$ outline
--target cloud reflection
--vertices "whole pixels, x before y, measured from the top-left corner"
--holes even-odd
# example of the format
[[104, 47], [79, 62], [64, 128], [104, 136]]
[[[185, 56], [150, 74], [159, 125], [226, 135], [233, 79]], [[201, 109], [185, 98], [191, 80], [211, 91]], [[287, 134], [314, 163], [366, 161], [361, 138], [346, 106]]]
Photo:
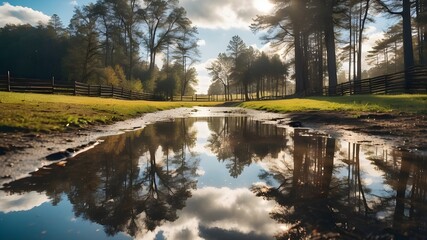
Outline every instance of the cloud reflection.
[[269, 217], [269, 213], [274, 207], [273, 203], [257, 197], [249, 190], [245, 188], [232, 189], [224, 187], [220, 188], [210, 187], [194, 190], [192, 198], [188, 199], [186, 206], [179, 214], [181, 216], [174, 222], [168, 222], [163, 225], [152, 232], [145, 233], [138, 233], [135, 238], [142, 239], [152, 239], [161, 236], [167, 239], [220, 239], [241, 238], [243, 237], [253, 239], [270, 239], [283, 227]]
[[49, 201], [49, 199], [44, 192], [42, 193], [34, 192], [34, 191], [23, 194], [8, 194], [4, 191], [0, 191], [0, 212], [6, 213], [13, 212], [25, 211], [30, 210], [43, 204], [44, 203]]

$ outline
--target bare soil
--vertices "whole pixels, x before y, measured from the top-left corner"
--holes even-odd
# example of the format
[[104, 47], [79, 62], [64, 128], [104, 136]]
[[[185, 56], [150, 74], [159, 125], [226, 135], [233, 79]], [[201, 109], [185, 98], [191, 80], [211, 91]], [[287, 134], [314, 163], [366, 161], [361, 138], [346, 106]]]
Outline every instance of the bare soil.
[[427, 116], [414, 114], [402, 113], [377, 113], [373, 112], [369, 113], [341, 112], [318, 112], [315, 111], [311, 112], [294, 113], [286, 115], [293, 121], [300, 121], [309, 127], [326, 131], [337, 137], [348, 138], [344, 135], [358, 135], [363, 138], [372, 138], [385, 141], [391, 146], [411, 150], [416, 150], [427, 151]]
[[90, 129], [78, 129], [67, 132], [46, 133], [0, 132], [0, 185], [25, 176], [43, 166], [50, 164], [54, 161], [60, 161], [96, 145], [100, 137], [117, 134], [135, 129], [142, 128], [150, 123], [184, 117], [197, 116], [201, 117], [212, 116], [237, 115], [246, 115], [263, 121], [288, 127], [306, 127], [325, 132], [334, 137], [353, 142], [368, 141], [406, 149], [427, 151], [427, 117], [423, 115], [416, 115], [400, 113], [365, 113], [343, 112], [321, 112], [317, 111], [307, 112], [300, 112], [285, 114], [272, 113], [236, 108], [215, 107], [217, 108], [182, 108], [147, 114], [137, 118], [124, 121], [111, 125], [102, 125], [90, 126]]

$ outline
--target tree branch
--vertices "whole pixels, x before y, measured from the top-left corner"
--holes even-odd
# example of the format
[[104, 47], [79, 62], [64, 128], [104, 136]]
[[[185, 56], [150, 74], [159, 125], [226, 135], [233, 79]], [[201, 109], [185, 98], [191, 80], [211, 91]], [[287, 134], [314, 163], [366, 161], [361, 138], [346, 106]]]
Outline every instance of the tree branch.
[[397, 12], [392, 10], [381, 0], [377, 0], [377, 1], [388, 13], [396, 15], [402, 15], [403, 13], [403, 11]]

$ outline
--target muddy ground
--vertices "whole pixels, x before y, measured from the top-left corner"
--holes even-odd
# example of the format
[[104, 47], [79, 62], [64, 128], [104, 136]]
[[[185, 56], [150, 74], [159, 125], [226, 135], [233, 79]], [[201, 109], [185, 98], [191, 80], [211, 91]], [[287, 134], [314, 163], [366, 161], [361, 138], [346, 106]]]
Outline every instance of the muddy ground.
[[138, 118], [132, 119], [107, 126], [103, 125], [90, 126], [86, 129], [73, 130], [63, 133], [33, 133], [11, 132], [0, 132], [0, 185], [25, 176], [43, 166], [65, 159], [94, 146], [98, 143], [97, 139], [103, 136], [111, 135], [140, 128], [157, 121], [162, 121], [182, 117], [199, 117], [233, 115], [246, 115], [253, 118], [286, 127], [307, 127], [324, 132], [334, 137], [353, 142], [366, 142], [411, 150], [427, 151], [427, 117], [423, 115], [415, 115], [399, 113], [364, 113], [342, 112], [303, 112], [284, 114], [272, 113], [236, 108], [215, 107], [217, 108], [182, 108], [154, 113], [146, 114]]

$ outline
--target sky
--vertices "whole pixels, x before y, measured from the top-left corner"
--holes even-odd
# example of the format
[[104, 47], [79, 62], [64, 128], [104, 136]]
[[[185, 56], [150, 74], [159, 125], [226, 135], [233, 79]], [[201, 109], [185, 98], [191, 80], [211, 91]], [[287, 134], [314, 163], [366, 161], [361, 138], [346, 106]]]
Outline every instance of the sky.
[[[271, 3], [267, 0], [180, 0], [180, 5], [186, 9], [187, 15], [199, 31], [199, 44], [201, 55], [200, 60], [195, 66], [198, 73], [199, 85], [196, 87], [197, 93], [206, 93], [211, 82], [206, 68], [221, 52], [225, 52], [228, 44], [232, 37], [236, 35], [240, 36], [247, 45], [265, 51], [273, 51], [268, 46], [259, 40], [260, 36], [253, 33], [249, 27], [256, 15], [260, 15], [267, 14], [272, 8]], [[19, 24], [29, 23], [36, 26], [38, 22], [46, 23], [53, 14], [57, 14], [61, 19], [64, 25], [67, 26], [72, 15], [75, 7], [82, 6], [92, 2], [96, 2], [96, 0], [10, 0], [0, 3], [0, 28], [8, 23]], [[383, 36], [382, 32], [388, 27], [381, 23], [367, 27], [366, 32], [369, 38], [365, 41], [364, 48], [366, 53], [374, 43]]]

